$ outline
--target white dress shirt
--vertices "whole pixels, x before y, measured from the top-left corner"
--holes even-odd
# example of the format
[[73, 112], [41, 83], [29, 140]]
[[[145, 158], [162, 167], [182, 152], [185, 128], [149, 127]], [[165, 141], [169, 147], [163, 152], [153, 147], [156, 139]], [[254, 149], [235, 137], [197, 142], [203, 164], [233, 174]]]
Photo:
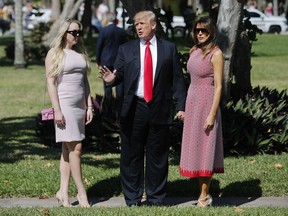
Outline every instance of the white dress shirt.
[[[137, 90], [136, 91], [136, 96], [141, 97], [139, 98], [144, 98], [144, 63], [145, 49], [147, 45], [146, 46], [146, 41], [142, 40], [140, 40], [140, 62], [141, 66], [140, 69], [140, 73]], [[150, 48], [152, 56], [153, 70], [153, 85], [154, 83], [155, 74], [157, 62], [157, 41], [155, 36], [153, 36], [153, 37], [150, 41]]]

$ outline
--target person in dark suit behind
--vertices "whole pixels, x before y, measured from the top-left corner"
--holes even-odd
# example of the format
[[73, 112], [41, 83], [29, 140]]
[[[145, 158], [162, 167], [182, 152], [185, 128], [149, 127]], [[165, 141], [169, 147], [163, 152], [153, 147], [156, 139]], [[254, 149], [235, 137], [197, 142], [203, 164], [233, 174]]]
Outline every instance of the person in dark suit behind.
[[[178, 118], [182, 119], [184, 115], [184, 111], [186, 95], [186, 89], [177, 50], [175, 44], [155, 36], [156, 26], [156, 15], [151, 11], [141, 11], [136, 14], [134, 18], [134, 23], [139, 39], [130, 41], [120, 46], [115, 64], [115, 69], [112, 73], [106, 66], [100, 69], [103, 81], [111, 85], [116, 85], [123, 82], [123, 88], [124, 92], [122, 107], [120, 114], [121, 152], [120, 168], [121, 184], [127, 206], [140, 205], [143, 194], [145, 189], [147, 200], [147, 204], [156, 205], [162, 205], [166, 194], [166, 188], [168, 172], [169, 134], [169, 125], [171, 125], [173, 120], [173, 99], [175, 99], [175, 106]], [[153, 63], [153, 81], [152, 98], [147, 99], [144, 86], [148, 82], [144, 80], [144, 60], [145, 50], [148, 46], [150, 47]], [[144, 158], [147, 162], [144, 171]], [[150, 41], [150, 45], [146, 45], [146, 41]]]
[[[110, 70], [114, 70], [114, 65], [117, 54], [118, 49], [120, 45], [127, 41], [126, 34], [125, 30], [116, 26], [115, 21], [115, 17], [114, 13], [110, 12], [103, 15], [103, 23], [104, 28], [102, 28], [99, 34], [97, 42], [96, 55], [96, 63], [99, 68], [104, 65], [108, 67]], [[107, 85], [104, 81], [104, 93], [105, 97], [112, 97], [112, 87]], [[119, 98], [121, 94], [122, 89], [122, 85], [121, 84], [117, 86], [116, 87], [116, 98]]]

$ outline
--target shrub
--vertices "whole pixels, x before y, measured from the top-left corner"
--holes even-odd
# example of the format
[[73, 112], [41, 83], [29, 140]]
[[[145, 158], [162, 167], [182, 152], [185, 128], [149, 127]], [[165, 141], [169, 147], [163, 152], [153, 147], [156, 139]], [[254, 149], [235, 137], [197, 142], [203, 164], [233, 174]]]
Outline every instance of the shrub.
[[31, 42], [36, 44], [37, 43], [42, 43], [43, 39], [42, 41], [43, 36], [49, 32], [50, 28], [52, 23], [48, 22], [49, 23], [39, 23], [37, 26], [36, 24], [34, 28], [31, 32], [30, 36], [30, 40]]
[[51, 147], [56, 147], [60, 145], [56, 145], [55, 139], [55, 135], [54, 124], [53, 120], [43, 121], [41, 120], [42, 116], [40, 112], [36, 117], [36, 134], [40, 139], [41, 142], [45, 145]]
[[110, 152], [115, 153], [120, 152], [120, 143], [119, 126], [117, 120], [117, 101], [115, 97], [104, 97], [100, 95], [96, 95], [93, 100], [94, 110], [94, 115], [93, 120], [86, 128], [86, 140], [90, 143], [90, 147], [95, 150], [101, 152]]
[[[257, 87], [252, 90], [252, 93], [246, 95], [240, 98], [232, 98], [222, 110], [224, 149], [226, 155], [252, 155], [260, 153], [273, 154], [277, 153], [288, 152], [288, 97], [285, 90], [279, 92], [275, 89], [271, 90], [266, 87]], [[120, 152], [120, 145], [119, 126], [117, 123], [117, 102], [115, 98], [103, 98], [103, 96], [97, 95], [93, 101], [95, 111], [92, 123], [86, 126], [86, 139], [84, 142], [84, 147], [101, 152]], [[55, 146], [55, 141], [54, 126], [52, 121], [47, 121], [43, 122], [39, 113], [36, 119], [36, 131], [43, 144], [53, 147]], [[169, 140], [172, 153], [180, 154], [183, 125], [181, 121], [175, 119], [173, 124], [170, 128]]]
[[284, 152], [288, 152], [288, 117], [287, 113], [288, 109], [288, 97], [285, 90], [279, 92], [275, 89], [271, 90], [266, 87], [261, 88], [257, 87], [252, 90], [253, 93], [247, 94], [240, 98], [233, 98], [227, 103], [226, 107], [222, 110], [223, 126], [224, 147], [226, 154], [236, 154], [241, 155], [263, 153], [271, 154]]
[[[35, 63], [43, 62], [47, 53], [48, 49], [48, 47], [44, 46], [42, 42], [43, 37], [49, 30], [50, 23], [40, 23], [39, 25], [35, 26], [35, 27], [31, 32], [28, 38], [25, 39], [24, 44], [24, 57], [27, 62], [37, 62]], [[6, 58], [14, 60], [15, 53], [15, 42], [8, 44], [6, 48], [5, 49]]]
[[[94, 100], [93, 98], [94, 114], [93, 121], [85, 127], [85, 134], [86, 138], [83, 142], [84, 147], [101, 152], [109, 152], [116, 153], [120, 151], [119, 136], [119, 127], [116, 120], [117, 116], [117, 102], [114, 97], [110, 98], [105, 98], [97, 94]], [[60, 146], [55, 144], [55, 134], [54, 125], [53, 121], [42, 121], [41, 114], [38, 114], [36, 118], [36, 132], [37, 136], [39, 136], [42, 143], [50, 147]]]

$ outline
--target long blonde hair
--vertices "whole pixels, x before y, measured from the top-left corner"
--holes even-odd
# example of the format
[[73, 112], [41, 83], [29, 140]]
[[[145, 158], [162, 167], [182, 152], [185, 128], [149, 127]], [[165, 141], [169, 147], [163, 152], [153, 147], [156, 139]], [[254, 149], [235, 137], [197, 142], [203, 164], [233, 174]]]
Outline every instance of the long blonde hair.
[[[58, 31], [58, 32], [55, 38], [52, 42], [50, 46], [51, 49], [54, 49], [54, 54], [52, 58], [52, 64], [48, 72], [50, 76], [57, 76], [61, 74], [63, 70], [64, 66], [63, 62], [65, 57], [64, 49], [66, 46], [66, 33], [71, 23], [76, 23], [79, 27], [81, 31], [83, 28], [82, 24], [77, 20], [71, 19], [66, 19], [62, 24]], [[80, 37], [77, 43], [78, 44], [73, 45], [72, 49], [81, 54], [84, 58], [86, 62], [87, 66], [87, 72], [91, 72], [91, 68], [89, 62], [90, 61], [86, 50], [84, 46], [82, 38]]]

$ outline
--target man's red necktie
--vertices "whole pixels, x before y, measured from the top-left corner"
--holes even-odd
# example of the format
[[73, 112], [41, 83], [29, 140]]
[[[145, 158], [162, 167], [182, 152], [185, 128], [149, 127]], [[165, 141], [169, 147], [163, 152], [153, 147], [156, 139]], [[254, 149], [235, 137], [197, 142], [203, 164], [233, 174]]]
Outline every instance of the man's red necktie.
[[153, 70], [152, 57], [150, 48], [150, 44], [151, 44], [148, 40], [146, 43], [145, 55], [144, 60], [144, 98], [146, 102], [147, 102], [151, 101], [152, 97], [153, 81]]

